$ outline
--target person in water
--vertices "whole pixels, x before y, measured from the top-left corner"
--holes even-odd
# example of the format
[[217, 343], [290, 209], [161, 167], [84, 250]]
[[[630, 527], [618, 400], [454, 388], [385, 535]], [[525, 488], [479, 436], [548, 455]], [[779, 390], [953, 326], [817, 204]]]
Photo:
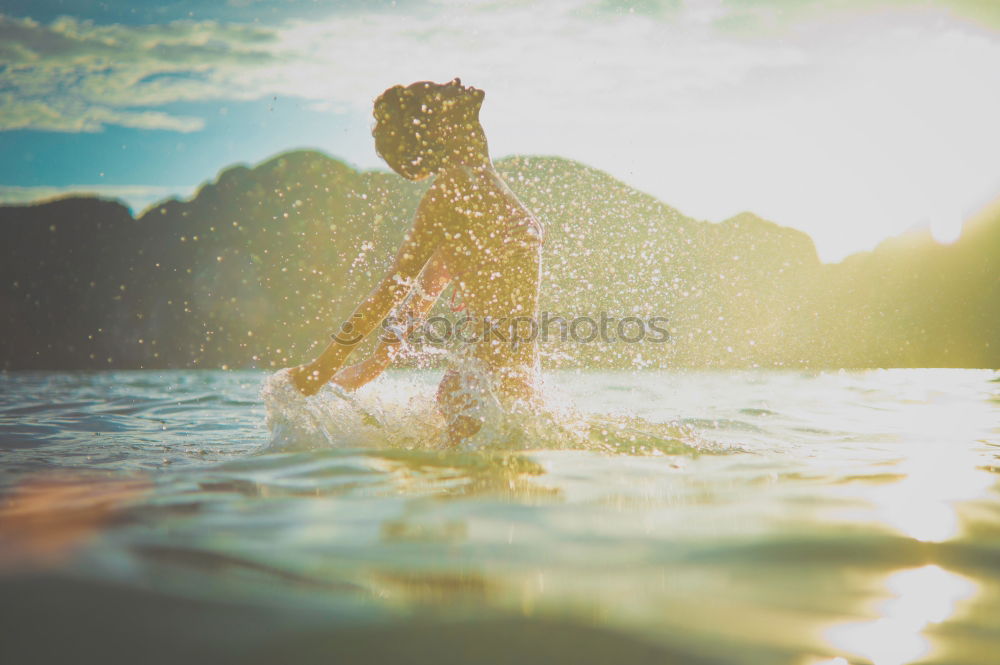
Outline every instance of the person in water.
[[445, 85], [426, 81], [389, 88], [375, 101], [373, 134], [377, 153], [395, 172], [412, 181], [435, 179], [418, 206], [414, 221], [386, 274], [340, 329], [352, 331], [350, 340], [335, 338], [314, 361], [292, 369], [292, 382], [301, 393], [311, 396], [330, 380], [352, 390], [375, 378], [388, 365], [408, 330], [395, 339], [384, 339], [368, 360], [340, 370], [352, 350], [392, 312], [405, 312], [411, 321], [424, 315], [449, 284], [455, 283], [453, 299], [460, 298], [463, 314], [475, 325], [465, 336], [475, 338], [443, 377], [437, 393], [438, 407], [447, 421], [450, 441], [456, 444], [475, 434], [483, 426], [485, 405], [494, 400], [507, 407], [517, 401], [533, 403], [539, 386], [539, 360], [536, 336], [524, 334], [537, 321], [543, 229], [540, 223], [507, 186], [493, 166], [479, 117], [484, 91], [464, 85], [457, 78]]

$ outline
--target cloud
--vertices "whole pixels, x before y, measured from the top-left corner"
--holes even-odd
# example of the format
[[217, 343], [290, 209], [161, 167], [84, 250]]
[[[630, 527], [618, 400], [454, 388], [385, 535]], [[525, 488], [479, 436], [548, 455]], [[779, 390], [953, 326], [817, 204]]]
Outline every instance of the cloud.
[[797, 63], [797, 54], [779, 45], [744, 45], [707, 38], [700, 12], [674, 12], [670, 23], [644, 15], [623, 15], [609, 20], [597, 18], [587, 2], [533, 4], [502, 2], [451, 5], [441, 1], [405, 16], [380, 11], [333, 15], [324, 21], [290, 21], [274, 26], [183, 21], [150, 25], [100, 25], [64, 16], [45, 25], [32, 20], [0, 16], [0, 130], [98, 131], [109, 124], [192, 132], [202, 126], [198, 119], [177, 117], [150, 109], [174, 102], [232, 99], [247, 100], [276, 95], [306, 98], [319, 107], [364, 110], [381, 88], [400, 81], [433, 77], [448, 80], [458, 72], [485, 82], [514, 77], [537, 93], [568, 95], [576, 102], [597, 103], [616, 78], [632, 85], [616, 97], [621, 106], [637, 100], [647, 105], [685, 91], [735, 83], [753, 68]]
[[130, 111], [89, 104], [82, 104], [75, 100], [61, 100], [25, 99], [9, 94], [0, 94], [0, 117], [3, 121], [2, 128], [7, 130], [26, 129], [69, 132], [98, 132], [107, 124], [135, 128], [168, 130], [182, 132], [194, 132], [204, 127], [204, 121], [200, 118], [172, 115], [157, 111]]
[[[993, 128], [1000, 111], [1000, 34], [984, 26], [1000, 24], [995, 2], [868, 0], [555, 0], [551, 2], [434, 0], [385, 11], [358, 5], [307, 20], [285, 18], [242, 24], [190, 20], [152, 25], [100, 25], [66, 17], [44, 24], [28, 19], [0, 18], [0, 128], [96, 132], [108, 124], [196, 132], [202, 120], [171, 113], [162, 107], [174, 102], [289, 97], [303, 99], [305, 108], [369, 115], [371, 100], [389, 85], [423, 79], [445, 81], [457, 76], [488, 91], [482, 115], [497, 155], [522, 152], [559, 154], [589, 162], [655, 194], [691, 214], [715, 220], [748, 208], [782, 223], [799, 226], [817, 238], [823, 258], [837, 258], [922, 221], [959, 220], [972, 203], [997, 192], [1000, 137]], [[241, 12], [259, 6], [242, 3]]]
[[[718, 0], [725, 6], [726, 14], [723, 20], [731, 27], [738, 29], [763, 28], [789, 25], [799, 21], [840, 13], [878, 13], [888, 11], [906, 12], [912, 10], [920, 11], [935, 10], [949, 13], [958, 18], [965, 19], [994, 28], [1000, 28], [1000, 4], [993, 0], [933, 0], [929, 1], [915, 0]], [[712, 3], [716, 0], [704, 0]]]
[[203, 127], [201, 119], [172, 115], [152, 108], [173, 102], [212, 99], [244, 99], [257, 97], [261, 91], [241, 89], [233, 83], [232, 70], [258, 67], [276, 59], [267, 46], [276, 39], [274, 31], [250, 26], [187, 22], [140, 26], [102, 26], [64, 16], [45, 26], [31, 19], [17, 19], [0, 15], [0, 130], [25, 129], [74, 132], [94, 132], [110, 124], [132, 127], [190, 132]]
[[[545, 98], [548, 117], [559, 114], [585, 126], [595, 117], [671, 112], [781, 72], [799, 72], [817, 66], [808, 45], [774, 37], [766, 29], [808, 19], [819, 11], [817, 0], [797, 4], [782, 0], [579, 0], [528, 3], [511, 0], [473, 3], [438, 0], [421, 4], [404, 3], [393, 13], [378, 5], [343, 6], [323, 19], [246, 23], [180, 21], [143, 25], [101, 25], [64, 16], [44, 25], [33, 20], [0, 16], [0, 130], [98, 131], [108, 124], [187, 132], [202, 128], [200, 119], [173, 115], [155, 108], [177, 102], [260, 99], [271, 95], [306, 99], [312, 108], [367, 113], [372, 98], [391, 84], [426, 78], [446, 80], [458, 75], [522, 103]], [[232, 6], [242, 9], [273, 8], [272, 0], [233, 0]], [[954, 6], [979, 6], [974, 0], [950, 0]], [[840, 0], [835, 8], [857, 6], [861, 0]], [[879, 4], [902, 5], [904, 0], [884, 0]]]
[[92, 0], [3, 0], [3, 12], [11, 16], [28, 17], [46, 23], [60, 16], [70, 15], [106, 24], [119, 23], [138, 25], [182, 20], [215, 21], [243, 23], [265, 22], [271, 24], [291, 19], [322, 19], [334, 14], [353, 13], [360, 11], [397, 11], [402, 8], [426, 4], [427, 0], [219, 0], [209, 2], [202, 0], [123, 0], [99, 2]]
[[139, 212], [154, 203], [170, 196], [186, 196], [190, 192], [180, 191], [184, 188], [143, 185], [97, 185], [42, 186], [30, 187], [0, 185], [0, 205], [21, 205], [39, 203], [72, 196], [95, 196], [108, 199], [117, 199], [126, 202], [134, 212]]

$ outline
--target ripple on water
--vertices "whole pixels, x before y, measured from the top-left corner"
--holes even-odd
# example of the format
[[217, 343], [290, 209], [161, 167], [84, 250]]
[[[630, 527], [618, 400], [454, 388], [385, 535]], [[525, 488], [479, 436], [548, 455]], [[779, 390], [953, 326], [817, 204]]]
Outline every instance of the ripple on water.
[[[304, 663], [343, 653], [341, 641], [300, 659], [290, 657], [308, 626], [342, 640], [371, 631], [358, 660], [375, 653], [375, 642], [402, 644], [403, 634], [441, 640], [446, 626], [492, 626], [477, 635], [503, 655], [522, 633], [503, 633], [496, 622], [510, 616], [537, 628], [563, 620], [574, 636], [605, 630], [619, 637], [608, 663], [644, 644], [691, 656], [679, 662], [903, 662], [871, 649], [883, 645], [929, 649], [925, 662], [991, 664], [1000, 644], [999, 493], [996, 378], [978, 373], [639, 373], [631, 391], [621, 373], [552, 374], [568, 403], [501, 422], [492, 447], [443, 449], [432, 400], [437, 373], [405, 372], [386, 377], [348, 400], [327, 392], [310, 401], [270, 384], [274, 375], [255, 372], [110, 373], [65, 376], [3, 375], [0, 379], [0, 484], [18, 496], [18, 513], [4, 512], [0, 566], [35, 533], [80, 538], [56, 584], [0, 575], [0, 610], [8, 627], [28, 616], [51, 632], [62, 625], [97, 636], [94, 648], [185, 634], [185, 644], [242, 645], [244, 663], [266, 652]], [[586, 650], [547, 634], [533, 653], [552, 661], [555, 651], [586, 663]], [[268, 614], [239, 624], [245, 607]], [[11, 518], [28, 519], [12, 541]], [[279, 651], [256, 650], [260, 643], [281, 644]]]

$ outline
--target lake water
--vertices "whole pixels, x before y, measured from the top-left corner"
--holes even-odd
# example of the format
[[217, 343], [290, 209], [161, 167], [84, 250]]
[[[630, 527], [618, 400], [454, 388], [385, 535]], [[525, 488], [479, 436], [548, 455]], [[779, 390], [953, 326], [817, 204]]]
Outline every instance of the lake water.
[[967, 370], [875, 370], [852, 372], [560, 372], [547, 375], [554, 416], [502, 424], [502, 435], [458, 451], [441, 450], [430, 399], [439, 373], [419, 371], [390, 373], [349, 401], [328, 392], [308, 401], [292, 399], [268, 373], [212, 371], [0, 374], [0, 658], [3, 662], [424, 663], [761, 663], [820, 664], [997, 663], [1000, 637], [1000, 372]]

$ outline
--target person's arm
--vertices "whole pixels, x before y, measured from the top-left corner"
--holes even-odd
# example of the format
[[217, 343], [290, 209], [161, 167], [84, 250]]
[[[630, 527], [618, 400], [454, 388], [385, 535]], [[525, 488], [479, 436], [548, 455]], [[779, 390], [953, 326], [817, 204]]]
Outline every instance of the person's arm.
[[379, 376], [394, 359], [408, 336], [422, 323], [430, 309], [452, 279], [439, 251], [428, 263], [421, 274], [418, 284], [403, 307], [406, 327], [400, 331], [388, 331], [371, 355], [363, 361], [341, 369], [331, 381], [350, 391], [356, 390]]
[[437, 196], [433, 186], [421, 201], [413, 226], [407, 234], [387, 274], [359, 306], [355, 310], [351, 317], [340, 326], [340, 331], [322, 353], [313, 362], [293, 368], [291, 377], [293, 383], [299, 391], [306, 395], [314, 394], [331, 379], [352, 351], [410, 292], [413, 282], [437, 247], [439, 235], [434, 212]]

